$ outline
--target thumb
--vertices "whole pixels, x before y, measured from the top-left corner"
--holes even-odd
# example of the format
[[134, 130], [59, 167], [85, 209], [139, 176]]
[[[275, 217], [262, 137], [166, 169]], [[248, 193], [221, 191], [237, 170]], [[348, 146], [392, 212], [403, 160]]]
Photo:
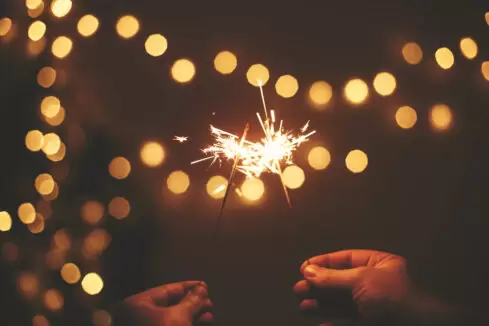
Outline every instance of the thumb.
[[324, 268], [314, 265], [309, 265], [304, 268], [303, 274], [305, 278], [313, 285], [319, 288], [347, 288], [352, 289], [358, 284], [360, 276], [361, 267], [357, 268], [350, 269], [344, 270], [340, 270]]
[[208, 300], [208, 292], [206, 287], [202, 286], [196, 286], [193, 290], [188, 292], [181, 302], [181, 306], [188, 311], [191, 315], [195, 315], [199, 314], [202, 309], [207, 304]]

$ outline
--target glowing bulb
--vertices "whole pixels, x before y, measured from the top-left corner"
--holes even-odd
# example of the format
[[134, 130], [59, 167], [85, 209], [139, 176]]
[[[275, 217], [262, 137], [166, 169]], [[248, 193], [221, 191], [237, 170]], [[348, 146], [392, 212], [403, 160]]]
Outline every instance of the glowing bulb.
[[237, 65], [237, 59], [235, 55], [231, 52], [229, 51], [223, 51], [219, 53], [215, 56], [214, 63], [215, 70], [224, 75], [230, 74], [236, 69]]
[[210, 178], [206, 185], [206, 190], [209, 196], [215, 199], [220, 199], [224, 197], [228, 183], [227, 179], [221, 176], [217, 175]]
[[40, 151], [43, 146], [44, 142], [44, 137], [42, 133], [38, 130], [31, 130], [26, 134], [25, 143], [26, 147], [31, 151], [34, 152]]
[[48, 66], [43, 68], [38, 72], [37, 79], [39, 85], [44, 88], [48, 88], [52, 86], [54, 83], [56, 79], [56, 70], [51, 67]]
[[247, 79], [250, 84], [256, 87], [261, 86], [259, 85], [264, 86], [268, 81], [270, 76], [268, 70], [264, 65], [260, 64], [255, 64], [251, 66], [250, 67], [246, 74]]
[[300, 188], [303, 184], [305, 180], [305, 175], [303, 170], [299, 167], [295, 165], [290, 165], [292, 166], [287, 166], [284, 170], [282, 175], [282, 179], [287, 188], [292, 189], [296, 189]]
[[73, 46], [73, 42], [68, 37], [64, 36], [59, 36], [61, 37], [56, 38], [53, 43], [52, 46], [52, 51], [53, 55], [60, 59], [62, 59], [66, 57], [70, 54], [71, 51]]
[[108, 208], [109, 210], [109, 214], [117, 219], [123, 219], [127, 217], [130, 213], [130, 203], [125, 198], [121, 197], [116, 197], [111, 200], [111, 201]]
[[275, 87], [277, 94], [285, 98], [290, 98], [294, 96], [297, 92], [299, 88], [298, 82], [296, 78], [290, 75], [284, 75], [280, 77], [279, 77], [275, 85]]
[[442, 131], [446, 130], [450, 128], [452, 124], [453, 117], [451, 109], [446, 105], [442, 104], [438, 104], [433, 106], [430, 112], [430, 120], [432, 127], [438, 130]]
[[126, 158], [122, 157], [117, 157], [113, 159], [109, 165], [109, 172], [111, 176], [117, 179], [123, 179], [127, 178], [131, 171], [131, 167], [130, 163]]
[[12, 20], [9, 18], [4, 18], [0, 19], [0, 37], [6, 36], [10, 31], [12, 28]]
[[44, 173], [46, 174], [40, 174], [35, 180], [35, 187], [38, 192], [42, 195], [47, 195], [51, 193], [54, 189], [55, 184], [54, 180], [50, 174]]
[[40, 21], [35, 21], [29, 26], [28, 31], [28, 37], [33, 41], [38, 41], [45, 35], [46, 29], [46, 25], [44, 22]]
[[418, 44], [414, 42], [409, 43], [405, 44], [402, 50], [402, 54], [406, 62], [412, 65], [415, 65], [420, 63], [423, 57], [423, 53], [422, 50]]
[[346, 85], [344, 89], [344, 95], [347, 100], [353, 104], [361, 104], [367, 99], [369, 92], [367, 84], [361, 79], [351, 79]]
[[12, 226], [12, 219], [9, 213], [5, 211], [0, 211], [0, 230], [1, 232], [5, 232], [10, 230]]
[[331, 100], [333, 94], [331, 85], [324, 81], [315, 81], [311, 86], [309, 90], [309, 97], [314, 107], [320, 110], [324, 108]]
[[83, 289], [87, 294], [91, 295], [95, 295], [99, 294], [102, 290], [104, 285], [102, 278], [96, 273], [89, 273], [84, 276], [84, 277], [81, 284]]
[[485, 61], [487, 62], [483, 62], [481, 66], [481, 72], [484, 78], [488, 81], [489, 81], [489, 61]]
[[49, 133], [44, 136], [44, 143], [42, 149], [43, 152], [47, 155], [52, 155], [56, 154], [59, 150], [61, 146], [61, 140], [57, 134], [53, 133]]
[[35, 9], [39, 7], [43, 2], [43, 0], [26, 0], [26, 7], [29, 9]]
[[61, 269], [60, 273], [62, 278], [66, 283], [70, 284], [74, 284], [78, 282], [80, 280], [81, 276], [80, 270], [79, 270], [78, 266], [72, 263], [65, 263]]
[[153, 57], [157, 57], [163, 55], [166, 51], [168, 47], [167, 39], [163, 36], [160, 34], [151, 34], [147, 39], [145, 43], [145, 48], [147, 53]]
[[391, 74], [387, 72], [381, 72], [375, 76], [373, 84], [375, 89], [377, 93], [383, 96], [387, 96], [392, 94], [396, 88], [396, 81], [395, 77]]
[[70, 0], [54, 0], [51, 4], [51, 10], [54, 16], [60, 18], [61, 18], [67, 15], [70, 11], [72, 7], [72, 1]]
[[138, 33], [140, 26], [139, 22], [136, 17], [129, 15], [127, 15], [120, 18], [119, 19], [116, 24], [116, 30], [120, 37], [124, 38], [125, 39], [129, 39], [133, 37]]
[[451, 50], [445, 47], [441, 48], [439, 48], [435, 53], [435, 58], [438, 64], [441, 68], [446, 70], [451, 68], [454, 64], [454, 56]]
[[460, 41], [460, 48], [462, 53], [467, 59], [471, 60], [475, 58], [477, 56], [478, 52], [478, 47], [477, 43], [471, 38], [468, 37], [464, 38]]
[[364, 171], [367, 167], [368, 163], [368, 159], [367, 154], [360, 150], [353, 150], [348, 153], [348, 154], [345, 160], [346, 166], [351, 172], [356, 173], [360, 173]]
[[77, 25], [77, 29], [80, 35], [84, 37], [88, 37], [94, 35], [97, 31], [99, 26], [99, 22], [97, 18], [94, 16], [89, 14], [84, 16], [79, 20]]
[[27, 225], [27, 227], [31, 233], [35, 234], [39, 234], [40, 233], [44, 230], [45, 226], [45, 222], [44, 218], [40, 213], [36, 213], [36, 217], [33, 223]]
[[165, 153], [163, 147], [159, 143], [155, 142], [146, 142], [142, 147], [140, 152], [140, 156], [143, 163], [150, 167], [156, 167], [162, 164], [165, 157]]
[[52, 118], [58, 114], [61, 106], [61, 102], [60, 101], [57, 97], [51, 96], [46, 96], [41, 102], [41, 114], [46, 117]]
[[175, 61], [171, 68], [171, 74], [174, 80], [180, 83], [187, 83], [191, 81], [194, 77], [196, 72], [194, 64], [189, 60], [187, 59], [180, 59], [176, 61]]
[[52, 126], [58, 126], [64, 121], [66, 114], [66, 113], [63, 107], [61, 106], [58, 113], [55, 116], [51, 117], [43, 116], [44, 119], [46, 123]]
[[39, 1], [39, 5], [36, 7], [32, 9], [28, 8], [28, 15], [32, 18], [36, 18], [40, 16], [43, 12], [45, 7], [43, 0]]
[[36, 212], [34, 206], [30, 203], [22, 203], [18, 208], [18, 216], [22, 223], [26, 224], [30, 224], [34, 222], [36, 217]]
[[404, 129], [409, 129], [413, 127], [416, 123], [417, 121], [417, 115], [416, 111], [412, 108], [408, 106], [403, 106], [398, 109], [395, 115], [395, 117], [396, 121], [399, 126], [400, 127]]
[[321, 146], [317, 146], [312, 149], [309, 153], [308, 158], [308, 162], [310, 166], [314, 169], [319, 170], [323, 170], [327, 168], [330, 163], [331, 159], [331, 155], [327, 149]]
[[241, 186], [241, 192], [246, 199], [252, 202], [256, 201], [262, 197], [265, 192], [265, 186], [261, 180], [257, 178], [249, 178], [251, 179], [246, 179]]
[[187, 191], [188, 188], [190, 184], [190, 180], [188, 175], [185, 172], [181, 171], [173, 171], [169, 176], [167, 180], [167, 186], [169, 190], [175, 194], [182, 194]]
[[58, 290], [54, 289], [50, 289], [45, 292], [44, 297], [44, 304], [48, 310], [53, 311], [58, 311], [62, 309], [64, 304], [64, 298], [63, 296]]
[[485, 20], [488, 25], [489, 25], [489, 12], [486, 12], [485, 15]]

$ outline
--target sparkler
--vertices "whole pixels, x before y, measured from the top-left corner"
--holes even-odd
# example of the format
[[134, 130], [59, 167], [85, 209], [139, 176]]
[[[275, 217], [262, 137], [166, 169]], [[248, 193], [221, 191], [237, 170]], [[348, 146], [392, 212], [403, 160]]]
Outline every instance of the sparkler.
[[188, 141], [188, 136], [174, 136], [173, 140], [178, 142], [180, 143], [184, 143], [184, 142]]

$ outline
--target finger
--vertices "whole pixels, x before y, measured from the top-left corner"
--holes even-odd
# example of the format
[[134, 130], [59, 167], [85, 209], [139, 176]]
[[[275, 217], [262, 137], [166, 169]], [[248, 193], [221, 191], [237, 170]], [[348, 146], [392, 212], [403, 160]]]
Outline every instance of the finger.
[[317, 265], [322, 267], [338, 269], [345, 269], [359, 267], [363, 266], [367, 266], [370, 260], [377, 255], [386, 254], [381, 252], [369, 250], [344, 250], [339, 252], [330, 253], [313, 257], [307, 260], [302, 264], [301, 269], [301, 273], [307, 265]]
[[293, 286], [293, 292], [298, 295], [304, 295], [308, 293], [311, 289], [311, 285], [310, 284], [307, 280], [302, 280], [298, 282]]
[[197, 286], [196, 288], [188, 292], [182, 300], [181, 305], [192, 315], [196, 315], [202, 312], [203, 309], [209, 304], [208, 297], [208, 292], [206, 287], [201, 286]]
[[199, 319], [199, 323], [205, 324], [209, 324], [212, 323], [214, 318], [213, 317], [212, 313], [208, 312], [205, 312], [207, 313], [202, 314]]
[[151, 297], [155, 301], [162, 305], [166, 305], [172, 301], [180, 301], [185, 295], [189, 290], [199, 285], [203, 286], [207, 286], [204, 282], [200, 281], [186, 281], [180, 282], [167, 284], [156, 287], [148, 290], [141, 294]]
[[319, 267], [315, 265], [308, 265], [304, 270], [304, 277], [314, 286], [320, 288], [345, 288], [352, 289], [358, 284], [360, 276], [360, 271], [364, 268], [360, 268], [362, 267], [345, 270], [339, 270], [324, 268]]
[[315, 299], [306, 299], [302, 301], [301, 300], [300, 307], [301, 310], [311, 312], [309, 311], [317, 310], [319, 306], [318, 303], [319, 302]]

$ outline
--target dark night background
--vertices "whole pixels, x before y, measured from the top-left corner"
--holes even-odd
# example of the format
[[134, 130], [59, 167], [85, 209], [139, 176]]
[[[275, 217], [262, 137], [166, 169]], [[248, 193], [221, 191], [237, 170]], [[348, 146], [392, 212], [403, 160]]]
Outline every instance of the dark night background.
[[[0, 233], [0, 245], [8, 241], [19, 246], [19, 260], [0, 264], [0, 325], [30, 325], [34, 314], [44, 314], [53, 325], [91, 325], [90, 314], [95, 309], [107, 309], [121, 298], [157, 284], [187, 279], [203, 279], [208, 283], [215, 308], [216, 325], [314, 325], [313, 321], [301, 315], [290, 288], [298, 280], [300, 263], [311, 255], [349, 248], [365, 248], [392, 252], [407, 257], [412, 277], [426, 289], [449, 301], [462, 303], [479, 310], [487, 306], [488, 272], [487, 256], [489, 161], [488, 150], [489, 84], [480, 74], [480, 63], [489, 59], [489, 27], [483, 18], [489, 7], [485, 1], [236, 1], [77, 1], [67, 17], [56, 20], [46, 12], [41, 16], [48, 26], [48, 39], [61, 34], [72, 37], [75, 49], [66, 60], [54, 60], [48, 48], [36, 60], [25, 57], [26, 31], [30, 21], [23, 2], [3, 1], [0, 5], [0, 17], [9, 16], [18, 24], [18, 35], [7, 44], [0, 44], [0, 105], [1, 109], [0, 208], [15, 217], [18, 204], [39, 199], [32, 182], [38, 174], [60, 166], [69, 168], [44, 233], [32, 236], [16, 217], [11, 232]], [[294, 208], [288, 210], [276, 176], [265, 175], [266, 193], [259, 206], [247, 206], [232, 195], [227, 208], [216, 247], [208, 243], [221, 202], [208, 198], [204, 185], [210, 176], [222, 172], [217, 167], [206, 170], [205, 165], [189, 166], [188, 162], [200, 156], [198, 150], [208, 142], [208, 125], [212, 123], [238, 133], [246, 119], [253, 119], [261, 104], [258, 90], [246, 83], [246, 69], [255, 62], [266, 64], [272, 75], [264, 90], [268, 101], [293, 128], [310, 119], [318, 134], [297, 153], [297, 162], [307, 172], [304, 187], [291, 192]], [[99, 261], [85, 261], [75, 245], [67, 259], [78, 264], [83, 274], [94, 270], [103, 277], [105, 285], [102, 294], [89, 298], [78, 285], [65, 285], [58, 272], [46, 269], [42, 258], [56, 229], [67, 228], [75, 239], [81, 238], [92, 229], [80, 220], [80, 205], [89, 198], [106, 203], [119, 194], [131, 201], [131, 216], [121, 221], [107, 217], [99, 224], [111, 234], [113, 240]], [[370, 83], [378, 71], [392, 71], [399, 85], [394, 95], [383, 99], [371, 90], [367, 104], [355, 109], [342, 98], [343, 83], [356, 75]], [[41, 297], [26, 301], [16, 289], [16, 276], [27, 269], [39, 274], [42, 288], [56, 287], [65, 295], [64, 310], [53, 314], [44, 309]], [[29, 129], [54, 130], [67, 141], [68, 155], [61, 163], [51, 163], [41, 154], [27, 151], [23, 140]], [[68, 118], [60, 128], [49, 127], [39, 119], [39, 100], [54, 91], [63, 101]], [[333, 104], [323, 112], [312, 110], [306, 100], [308, 86], [319, 78], [327, 81], [334, 87]], [[139, 145], [149, 139], [161, 141], [167, 153], [165, 164], [155, 169], [145, 168], [139, 160]], [[447, 132], [436, 132], [429, 126], [428, 109], [439, 102], [448, 104], [454, 110], [454, 125]], [[174, 60], [186, 56], [196, 64], [197, 75], [189, 85], [178, 85], [170, 78], [169, 69]], [[66, 87], [46, 91], [36, 84], [36, 71], [48, 64], [66, 73]], [[113, 29], [118, 16], [133, 13], [141, 22], [141, 31], [131, 40], [120, 40]], [[184, 169], [191, 177], [191, 188], [181, 196], [171, 195], [163, 186], [169, 173], [176, 169]], [[316, 172], [307, 166], [307, 151], [319, 143], [328, 148], [333, 158], [328, 169]], [[281, 99], [272, 88], [277, 77], [288, 72], [298, 78], [300, 89], [294, 99]], [[227, 48], [238, 56], [238, 68], [231, 76], [221, 76], [213, 68], [214, 55]], [[349, 150], [360, 148], [370, 156], [366, 172], [354, 175], [345, 168], [344, 159]], [[397, 107], [408, 104], [417, 110], [418, 122], [411, 131], [397, 128], [393, 117]], [[132, 174], [125, 180], [113, 180], [106, 170], [111, 158], [122, 155], [132, 162]], [[77, 19], [88, 12], [100, 18], [100, 28], [94, 37], [83, 39], [75, 32]], [[157, 59], [144, 52], [145, 36], [158, 32], [168, 38], [168, 51]], [[412, 67], [404, 62], [400, 50], [407, 41], [416, 41], [424, 51], [423, 63]], [[438, 67], [433, 57], [435, 49], [447, 45], [455, 53], [455, 66], [446, 72]], [[471, 36], [479, 43], [479, 56], [470, 62], [461, 56], [458, 43], [462, 36]], [[171, 140], [174, 134], [189, 135], [193, 141], [180, 146]]]

